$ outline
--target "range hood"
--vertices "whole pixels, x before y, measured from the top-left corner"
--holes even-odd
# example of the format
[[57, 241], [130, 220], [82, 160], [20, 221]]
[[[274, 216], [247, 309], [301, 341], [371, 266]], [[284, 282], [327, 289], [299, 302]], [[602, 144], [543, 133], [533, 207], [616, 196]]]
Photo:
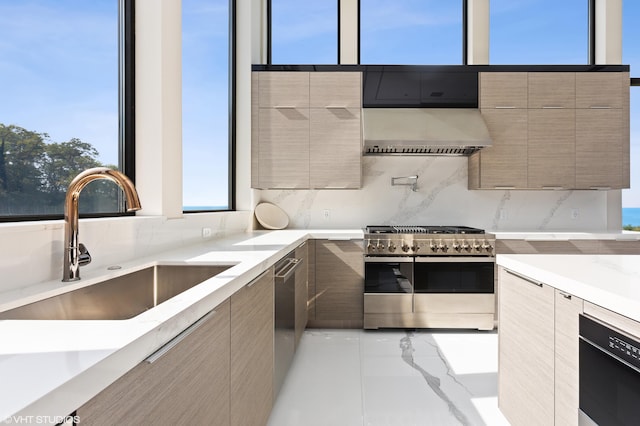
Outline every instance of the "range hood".
[[484, 120], [478, 109], [474, 108], [363, 108], [364, 141], [364, 155], [435, 155], [454, 156], [469, 155], [483, 148], [492, 145], [488, 129]]

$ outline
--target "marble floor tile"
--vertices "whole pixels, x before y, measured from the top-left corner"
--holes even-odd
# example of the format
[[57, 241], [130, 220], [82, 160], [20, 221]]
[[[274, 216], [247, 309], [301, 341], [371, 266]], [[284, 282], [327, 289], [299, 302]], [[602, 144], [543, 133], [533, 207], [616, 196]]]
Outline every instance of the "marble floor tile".
[[491, 332], [408, 330], [305, 330], [294, 361], [274, 406], [269, 425], [276, 426], [312, 425], [332, 426], [489, 425], [509, 425], [497, 408], [497, 333]]

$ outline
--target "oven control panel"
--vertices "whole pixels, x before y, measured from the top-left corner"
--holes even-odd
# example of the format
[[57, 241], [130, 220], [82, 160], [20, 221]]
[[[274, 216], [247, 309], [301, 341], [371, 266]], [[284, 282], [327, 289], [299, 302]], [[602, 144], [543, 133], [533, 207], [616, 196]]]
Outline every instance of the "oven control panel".
[[601, 323], [583, 315], [579, 316], [579, 325], [580, 337], [590, 343], [599, 347], [604, 352], [615, 356], [623, 360], [638, 369], [640, 369], [640, 342], [613, 329], [608, 327]]

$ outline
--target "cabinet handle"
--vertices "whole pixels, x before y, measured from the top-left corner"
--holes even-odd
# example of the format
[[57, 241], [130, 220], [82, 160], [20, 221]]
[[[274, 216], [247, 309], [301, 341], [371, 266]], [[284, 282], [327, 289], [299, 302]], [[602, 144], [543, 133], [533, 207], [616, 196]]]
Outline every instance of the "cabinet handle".
[[591, 186], [590, 189], [593, 190], [609, 190], [612, 188], [608, 186]]
[[267, 270], [258, 275], [258, 276], [246, 285], [247, 288], [249, 288], [256, 284], [260, 279], [268, 273], [270, 272], [270, 269], [267, 269]]
[[517, 107], [513, 106], [495, 106], [495, 109], [514, 109]]
[[504, 270], [508, 273], [517, 277], [525, 281], [535, 285], [542, 288], [543, 287], [543, 283], [534, 280], [526, 276], [508, 269], [504, 267]]
[[515, 189], [515, 186], [507, 185], [506, 186], [502, 185], [503, 186], [494, 186], [494, 189], [500, 190], [504, 190]]
[[560, 106], [544, 106], [541, 108], [546, 109], [563, 109], [566, 107]]
[[559, 293], [566, 299], [570, 300], [572, 299], [572, 295], [567, 293], [563, 292], [560, 291]]
[[562, 190], [565, 188], [562, 186], [542, 186], [542, 189], [547, 190]]
[[293, 105], [277, 105], [273, 108], [278, 109], [296, 109], [297, 107]]
[[588, 107], [591, 109], [612, 109], [612, 107], [610, 106], [602, 106], [595, 105]]
[[159, 349], [146, 358], [145, 362], [152, 364], [163, 356], [183, 340], [206, 322], [211, 317], [217, 313], [213, 310], [203, 316]]

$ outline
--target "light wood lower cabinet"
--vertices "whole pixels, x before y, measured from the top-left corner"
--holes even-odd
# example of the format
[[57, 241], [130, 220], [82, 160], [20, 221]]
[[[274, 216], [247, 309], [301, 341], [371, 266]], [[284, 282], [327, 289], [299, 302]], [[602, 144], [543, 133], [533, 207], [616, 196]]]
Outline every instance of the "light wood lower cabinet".
[[309, 258], [308, 256], [307, 241], [295, 249], [295, 258], [299, 259], [303, 263], [295, 270], [295, 347], [297, 348], [308, 321], [308, 272]]
[[499, 407], [512, 425], [554, 425], [554, 311], [555, 295], [553, 287], [522, 278], [503, 268], [499, 268], [499, 358], [498, 389]]
[[583, 311], [583, 300], [572, 295], [560, 291], [556, 289], [555, 294], [555, 397], [555, 424], [565, 426], [578, 425], [579, 396], [579, 342], [578, 338], [579, 332], [579, 316]]
[[188, 424], [229, 425], [229, 411], [230, 355], [229, 341], [230, 335], [230, 304], [228, 300], [221, 304], [188, 335], [174, 347], [152, 362], [143, 362], [127, 373], [77, 410], [81, 425], [95, 425]]
[[230, 413], [232, 426], [264, 425], [267, 421], [273, 404], [274, 328], [274, 287], [273, 268], [232, 295], [230, 299], [231, 332], [230, 337], [231, 355], [230, 378]]
[[331, 325], [358, 328], [362, 327], [363, 321], [364, 264], [363, 257], [363, 240], [315, 240], [315, 318], [317, 326], [327, 326]]
[[498, 389], [499, 407], [512, 425], [556, 425], [569, 426], [578, 424], [579, 397], [579, 316], [583, 311], [584, 300], [501, 267], [499, 271], [499, 364]]

